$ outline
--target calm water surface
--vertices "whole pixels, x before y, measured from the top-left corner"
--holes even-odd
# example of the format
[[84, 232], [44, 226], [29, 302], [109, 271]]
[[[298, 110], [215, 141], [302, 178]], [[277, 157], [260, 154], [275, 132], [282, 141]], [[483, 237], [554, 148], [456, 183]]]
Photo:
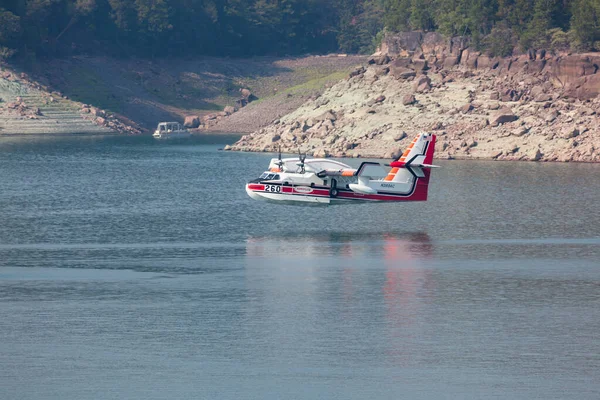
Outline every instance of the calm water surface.
[[272, 155], [231, 153], [217, 150], [233, 138], [209, 137], [176, 143], [159, 143], [145, 137], [54, 138], [0, 138], [0, 399], [600, 399], [600, 165], [469, 162], [438, 162], [444, 167], [434, 172], [427, 204], [362, 204], [323, 208], [307, 208], [254, 202], [245, 193], [243, 184], [263, 171]]

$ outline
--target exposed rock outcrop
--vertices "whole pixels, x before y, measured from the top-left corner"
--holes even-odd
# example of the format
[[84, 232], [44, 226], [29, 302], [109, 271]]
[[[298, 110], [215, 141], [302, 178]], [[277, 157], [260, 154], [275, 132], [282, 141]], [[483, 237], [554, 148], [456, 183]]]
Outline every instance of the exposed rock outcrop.
[[[438, 135], [436, 158], [550, 161], [600, 161], [600, 137], [598, 112], [600, 104], [595, 87], [583, 85], [600, 77], [595, 65], [600, 65], [600, 57], [589, 55], [572, 58], [553, 56], [544, 51], [503, 59], [494, 58], [468, 49], [468, 40], [461, 38], [446, 40], [437, 34], [413, 32], [384, 42], [384, 53], [376, 54], [369, 66], [358, 69], [347, 78], [333, 86], [317, 99], [311, 99], [297, 110], [279, 119], [269, 126], [242, 138], [230, 149], [253, 151], [276, 151], [280, 146], [283, 152], [296, 153], [298, 148], [308, 152], [335, 157], [391, 157], [407, 146], [414, 135], [421, 131], [430, 131]], [[384, 74], [377, 60], [384, 55], [389, 55], [389, 74]]]
[[186, 116], [184, 120], [184, 126], [187, 128], [198, 128], [200, 124], [200, 118], [201, 117], [193, 115], [195, 116]]

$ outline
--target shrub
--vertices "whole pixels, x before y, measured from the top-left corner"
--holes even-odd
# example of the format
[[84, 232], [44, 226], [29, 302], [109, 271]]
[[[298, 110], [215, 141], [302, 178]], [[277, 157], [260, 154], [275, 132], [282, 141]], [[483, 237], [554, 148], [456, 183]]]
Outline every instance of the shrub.
[[503, 57], [511, 55], [515, 44], [515, 36], [512, 30], [502, 23], [493, 27], [489, 35], [486, 36], [483, 40], [483, 44], [491, 56], [499, 56]]

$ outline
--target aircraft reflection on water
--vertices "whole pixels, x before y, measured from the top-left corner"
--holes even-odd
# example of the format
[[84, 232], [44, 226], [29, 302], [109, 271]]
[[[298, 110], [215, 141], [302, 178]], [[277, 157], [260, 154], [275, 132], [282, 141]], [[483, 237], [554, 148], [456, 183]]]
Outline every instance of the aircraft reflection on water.
[[381, 234], [333, 232], [326, 234], [292, 234], [272, 236], [249, 237], [246, 242], [246, 255], [260, 257], [272, 254], [284, 254], [288, 256], [312, 256], [316, 257], [327, 256], [366, 256], [370, 255], [377, 258], [381, 257], [387, 262], [391, 261], [414, 260], [421, 258], [426, 258], [431, 255], [433, 246], [429, 237], [426, 233], [403, 233], [399, 234], [387, 233]]
[[[377, 234], [334, 233], [327, 234], [250, 237], [246, 243], [246, 257], [262, 259], [260, 263], [252, 262], [247, 263], [248, 285], [257, 287], [265, 298], [273, 296], [280, 298], [277, 307], [268, 311], [274, 314], [294, 312], [299, 294], [312, 308], [313, 312], [301, 318], [308, 318], [308, 323], [331, 325], [330, 330], [343, 330], [346, 322], [354, 324], [358, 321], [369, 321], [370, 326], [364, 326], [367, 331], [377, 330], [381, 343], [385, 342], [385, 355], [391, 362], [404, 364], [415, 357], [406, 341], [421, 334], [421, 323], [427, 311], [425, 304], [433, 295], [436, 285], [428, 268], [424, 268], [424, 264], [433, 257], [434, 246], [427, 233]], [[276, 277], [272, 285], [264, 287], [263, 276]], [[331, 320], [330, 314], [321, 311], [335, 309], [337, 317]], [[273, 258], [273, 254], [285, 254], [285, 259]], [[261, 307], [270, 303], [256, 298]]]

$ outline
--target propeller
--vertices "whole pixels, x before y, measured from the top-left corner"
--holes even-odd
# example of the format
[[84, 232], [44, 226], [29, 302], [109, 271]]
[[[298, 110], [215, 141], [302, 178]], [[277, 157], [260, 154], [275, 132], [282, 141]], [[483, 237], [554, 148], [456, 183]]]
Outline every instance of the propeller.
[[278, 151], [278, 160], [277, 164], [279, 169], [279, 172], [283, 172], [283, 170], [284, 162], [282, 161], [281, 152], [281, 147], [279, 144]]
[[306, 154], [302, 154], [300, 150], [300, 148], [298, 148], [299, 158], [299, 163], [296, 164], [299, 166], [300, 173], [302, 173], [302, 175], [305, 171], [305, 167], [304, 163], [306, 158]]

